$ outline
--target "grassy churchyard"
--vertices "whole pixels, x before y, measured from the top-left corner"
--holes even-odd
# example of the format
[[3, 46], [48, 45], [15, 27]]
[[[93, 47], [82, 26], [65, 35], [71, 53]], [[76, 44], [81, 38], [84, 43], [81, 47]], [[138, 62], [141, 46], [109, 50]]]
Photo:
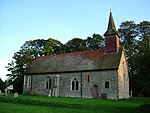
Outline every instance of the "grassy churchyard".
[[19, 95], [19, 97], [15, 98], [14, 99], [13, 95], [6, 96], [2, 95], [4, 96], [0, 96], [0, 113], [150, 113], [150, 98], [143, 97], [127, 99], [117, 100], [110, 100], [94, 99], [90, 99], [72, 98], [66, 98], [56, 97], [58, 98], [53, 97], [39, 96]]

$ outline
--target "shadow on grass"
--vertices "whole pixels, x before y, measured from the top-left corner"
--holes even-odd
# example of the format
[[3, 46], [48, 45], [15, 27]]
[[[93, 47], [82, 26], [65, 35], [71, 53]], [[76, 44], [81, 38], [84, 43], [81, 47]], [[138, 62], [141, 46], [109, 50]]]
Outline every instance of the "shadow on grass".
[[138, 107], [139, 111], [139, 113], [150, 113], [150, 104], [143, 104]]

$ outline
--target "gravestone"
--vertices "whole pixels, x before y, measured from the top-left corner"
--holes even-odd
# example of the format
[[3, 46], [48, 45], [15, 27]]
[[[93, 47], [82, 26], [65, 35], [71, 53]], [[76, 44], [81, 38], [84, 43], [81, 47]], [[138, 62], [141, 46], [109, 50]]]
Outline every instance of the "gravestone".
[[101, 98], [103, 99], [107, 99], [107, 94], [105, 93], [101, 93]]
[[51, 96], [51, 90], [49, 90], [48, 98], [49, 97]]
[[18, 93], [14, 93], [14, 96], [15, 98], [18, 97]]
[[2, 91], [0, 89], [0, 95], [2, 95]]
[[8, 94], [8, 91], [6, 87], [5, 89], [5, 96], [9, 95]]

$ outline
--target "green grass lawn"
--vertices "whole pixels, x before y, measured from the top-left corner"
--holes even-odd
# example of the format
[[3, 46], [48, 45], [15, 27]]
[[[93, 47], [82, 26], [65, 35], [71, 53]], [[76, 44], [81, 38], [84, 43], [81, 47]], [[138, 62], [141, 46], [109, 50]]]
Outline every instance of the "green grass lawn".
[[12, 97], [14, 96], [0, 96], [0, 113], [150, 113], [149, 108], [150, 102], [150, 98], [133, 98], [125, 100], [108, 100], [94, 99], [90, 99], [70, 98], [63, 98], [59, 97], [55, 98], [53, 97], [39, 96], [35, 96], [19, 95], [19, 97], [17, 98]]

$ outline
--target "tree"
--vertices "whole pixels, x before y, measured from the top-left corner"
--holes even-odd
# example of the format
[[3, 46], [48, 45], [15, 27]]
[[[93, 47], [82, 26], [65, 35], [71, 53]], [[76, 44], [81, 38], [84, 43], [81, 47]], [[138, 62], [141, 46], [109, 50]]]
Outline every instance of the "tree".
[[74, 52], [86, 50], [91, 50], [102, 49], [104, 46], [104, 39], [101, 35], [97, 34], [94, 33], [92, 36], [93, 37], [87, 37], [87, 39], [74, 38], [66, 43], [64, 46], [65, 50], [65, 53], [72, 52]]
[[65, 53], [74, 52], [86, 50], [88, 49], [86, 46], [86, 40], [85, 40], [78, 38], [72, 38], [74, 39], [70, 40], [64, 45]]
[[87, 43], [87, 45], [88, 49], [92, 50], [101, 49], [104, 47], [104, 39], [101, 35], [97, 34], [94, 33], [92, 36], [93, 37], [87, 37], [87, 41], [86, 39]]
[[150, 58], [149, 60], [150, 56], [150, 22], [146, 21], [145, 21], [138, 23], [138, 32], [139, 36], [138, 34], [139, 39], [137, 49], [137, 54], [134, 55], [134, 59], [133, 59], [135, 63], [133, 66], [133, 69], [136, 76], [135, 75], [132, 79], [134, 80], [135, 84], [134, 86], [133, 84], [133, 89], [136, 91], [134, 91], [136, 95], [141, 94], [139, 95], [150, 96], [150, 91], [149, 93], [150, 85], [150, 68], [149, 63], [150, 65]]
[[135, 65], [133, 67], [134, 72], [134, 76], [132, 76], [132, 80], [134, 84], [132, 84], [132, 88], [134, 92], [135, 95], [140, 95], [138, 94], [145, 96], [150, 96], [150, 91], [149, 93], [150, 85], [150, 66], [149, 68], [150, 60], [150, 46], [149, 48], [145, 47], [149, 50], [144, 49], [146, 50], [142, 50], [142, 52], [139, 51], [139, 53], [135, 55], [133, 61], [134, 59]]
[[145, 41], [150, 42], [150, 22], [148, 21], [143, 21], [142, 23], [141, 21], [139, 25], [138, 23], [138, 28], [139, 36], [141, 39], [141, 40]]
[[22, 93], [23, 89], [23, 77], [24, 73], [27, 69], [30, 64], [33, 60], [33, 59], [37, 57], [49, 55], [54, 54], [60, 53], [62, 52], [61, 49], [63, 44], [55, 39], [49, 38], [48, 40], [40, 39], [27, 41], [22, 45], [20, 50], [14, 54], [13, 59], [14, 59], [10, 64], [9, 62], [7, 67], [9, 72], [10, 70], [11, 72], [11, 74], [6, 75], [9, 76], [9, 79], [12, 79], [14, 87], [14, 90], [16, 90], [20, 93]]

